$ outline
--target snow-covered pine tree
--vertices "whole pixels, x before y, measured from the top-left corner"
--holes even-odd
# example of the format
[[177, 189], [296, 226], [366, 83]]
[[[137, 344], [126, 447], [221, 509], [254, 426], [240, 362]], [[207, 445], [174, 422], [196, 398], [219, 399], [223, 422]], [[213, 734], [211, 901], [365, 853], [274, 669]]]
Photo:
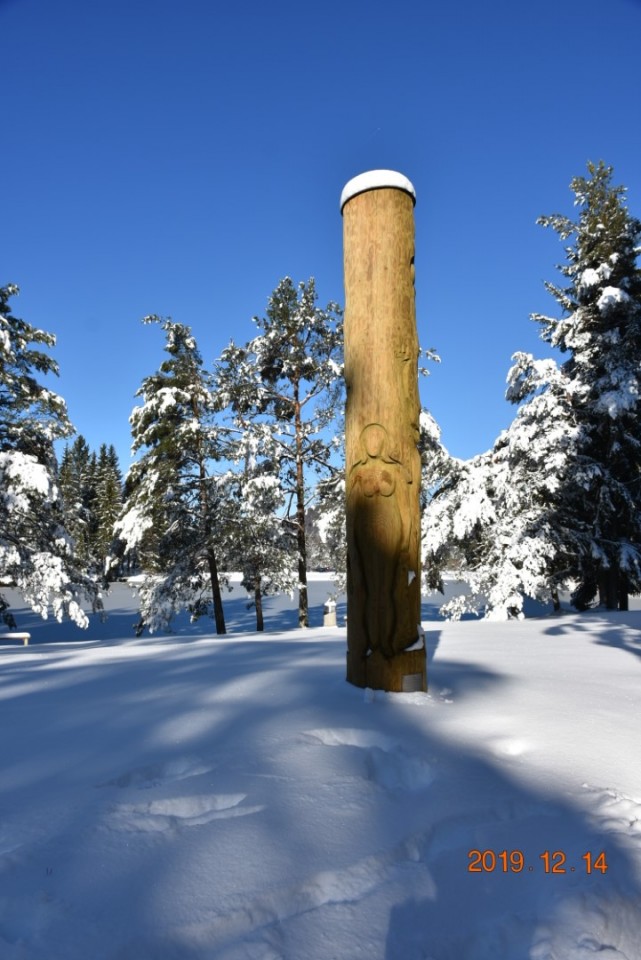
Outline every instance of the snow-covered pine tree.
[[76, 554], [78, 555], [79, 531], [82, 524], [80, 495], [72, 447], [66, 442], [59, 465], [58, 478], [59, 487], [62, 498], [66, 528], [74, 540]]
[[314, 279], [296, 285], [286, 276], [270, 296], [265, 318], [253, 318], [261, 333], [242, 348], [231, 342], [218, 361], [217, 388], [225, 406], [230, 407], [239, 424], [249, 419], [266, 424], [276, 446], [282, 489], [287, 499], [287, 514], [296, 536], [297, 550], [300, 626], [308, 626], [307, 568], [305, 526], [305, 514], [310, 494], [309, 478], [312, 470], [321, 476], [327, 472], [329, 459], [337, 444], [331, 429], [337, 416], [342, 395], [342, 310], [332, 301], [323, 310], [316, 305], [317, 297]]
[[425, 506], [422, 529], [424, 580], [427, 590], [443, 590], [442, 576], [445, 571], [466, 582], [470, 590], [452, 599], [440, 609], [444, 615], [456, 618], [467, 612], [480, 613], [493, 620], [521, 616], [525, 595], [544, 601], [554, 600], [563, 578], [560, 565], [565, 562], [563, 534], [551, 526], [546, 508], [559, 482], [557, 471], [563, 470], [573, 438], [572, 430], [558, 423], [553, 426], [548, 419], [550, 396], [543, 393], [521, 410], [509, 428], [500, 435], [490, 451], [464, 461], [450, 456], [442, 445], [437, 425], [425, 413], [422, 418]]
[[421, 495], [421, 566], [423, 590], [428, 593], [435, 590], [443, 592], [442, 575], [446, 567], [452, 570], [460, 565], [457, 546], [454, 542], [447, 524], [462, 481], [462, 461], [451, 456], [441, 441], [441, 430], [432, 415], [427, 410], [421, 409], [419, 447], [422, 464]]
[[312, 546], [310, 559], [312, 568], [331, 572], [335, 578], [334, 595], [345, 592], [347, 569], [347, 550], [345, 504], [345, 470], [341, 469], [332, 469], [329, 475], [319, 480], [315, 493], [315, 505], [310, 509], [308, 528], [311, 532]]
[[224, 489], [227, 519], [224, 553], [228, 568], [242, 572], [242, 585], [252, 597], [251, 605], [256, 611], [256, 629], [261, 632], [264, 628], [262, 597], [284, 592], [293, 593], [297, 585], [296, 545], [294, 536], [284, 517], [285, 498], [281, 489], [275, 445], [269, 427], [264, 424], [247, 422], [229, 448], [228, 457], [236, 462], [237, 468], [229, 472], [221, 478], [221, 485]]
[[603, 164], [588, 164], [589, 178], [577, 177], [571, 183], [580, 212], [577, 221], [558, 215], [541, 218], [540, 223], [553, 227], [564, 241], [573, 235], [575, 243], [566, 249], [567, 263], [559, 268], [569, 283], [564, 287], [546, 284], [565, 314], [560, 320], [534, 314], [546, 342], [571, 356], [561, 364], [518, 352], [508, 376], [508, 399], [521, 405], [514, 421], [488, 452], [465, 462], [452, 460], [445, 466], [445, 479], [433, 489], [426, 512], [425, 541], [428, 564], [459, 563], [459, 569], [472, 588], [472, 596], [455, 600], [443, 610], [457, 616], [466, 610], [485, 610], [486, 615], [497, 617], [520, 614], [524, 594], [556, 602], [560, 588], [574, 586], [573, 603], [582, 610], [598, 595], [609, 608], [626, 607], [628, 592], [641, 590], [641, 439], [639, 435], [641, 360], [641, 276], [637, 264], [641, 223], [629, 215], [624, 202], [624, 188], [611, 186], [612, 170]]
[[[46, 619], [50, 609], [59, 621], [67, 616], [79, 626], [85, 627], [89, 620], [79, 604], [83, 595], [97, 607], [99, 602], [97, 585], [86, 574], [73, 555], [72, 540], [64, 525], [63, 506], [58, 483], [58, 468], [53, 443], [74, 433], [63, 400], [39, 382], [38, 375], [57, 374], [59, 369], [51, 356], [39, 348], [55, 346], [55, 337], [12, 315], [9, 300], [19, 292], [15, 285], [0, 287], [0, 578], [17, 586], [32, 609]], [[0, 598], [4, 621], [11, 623], [6, 601]]]
[[114, 548], [114, 527], [122, 511], [123, 495], [122, 475], [120, 469], [117, 454], [113, 445], [108, 446], [103, 442], [98, 453], [96, 473], [95, 522], [96, 527], [95, 540], [95, 550], [101, 572], [111, 578], [118, 576], [120, 563], [117, 559], [115, 563], [110, 562], [115, 553]]
[[[168, 355], [156, 373], [145, 378], [136, 394], [143, 397], [143, 405], [134, 408], [130, 419], [134, 452], [142, 451], [142, 456], [130, 469], [126, 484], [126, 499], [122, 515], [116, 524], [115, 532], [129, 550], [146, 546], [153, 559], [153, 570], [140, 588], [141, 620], [151, 631], [166, 626], [180, 609], [188, 609], [195, 619], [213, 607], [217, 633], [226, 633], [218, 570], [218, 550], [221, 496], [218, 479], [212, 472], [212, 465], [220, 456], [220, 433], [214, 422], [215, 406], [210, 377], [205, 370], [196, 342], [189, 327], [152, 315], [143, 322], [160, 324], [166, 336], [165, 349]], [[146, 538], [150, 533], [153, 541], [152, 548]]]
[[515, 402], [536, 402], [538, 390], [548, 395], [556, 416], [547, 418], [551, 429], [558, 428], [560, 418], [574, 439], [547, 510], [547, 520], [563, 544], [563, 564], [576, 586], [573, 601], [582, 610], [598, 595], [608, 609], [627, 608], [628, 592], [641, 592], [641, 437], [639, 430], [641, 411], [641, 271], [638, 265], [641, 222], [630, 215], [625, 202], [626, 188], [612, 184], [613, 169], [602, 162], [588, 165], [588, 177], [575, 177], [570, 184], [580, 216], [575, 220], [558, 214], [540, 218], [541, 225], [553, 227], [563, 242], [573, 237], [573, 245], [566, 247], [566, 263], [559, 267], [567, 285], [546, 284], [562, 311], [560, 320], [537, 314], [532, 318], [541, 325], [541, 338], [570, 357], [558, 369], [548, 362], [549, 374], [540, 375], [540, 366], [531, 357], [520, 355], [510, 375], [508, 397]]
[[94, 547], [95, 525], [93, 510], [95, 499], [95, 479], [96, 459], [83, 435], [78, 435], [72, 445], [66, 444], [61, 458], [59, 474], [59, 483], [64, 505], [65, 522], [74, 542], [74, 551], [79, 561], [88, 569], [95, 567]]

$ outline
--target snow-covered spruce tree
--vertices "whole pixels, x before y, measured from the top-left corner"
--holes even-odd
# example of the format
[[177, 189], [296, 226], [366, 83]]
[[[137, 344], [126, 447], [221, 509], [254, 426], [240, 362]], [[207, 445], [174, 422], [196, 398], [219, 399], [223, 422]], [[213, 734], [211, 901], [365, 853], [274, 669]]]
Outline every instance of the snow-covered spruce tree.
[[518, 353], [508, 376], [508, 399], [521, 405], [513, 424], [499, 438], [491, 451], [467, 462], [452, 462], [448, 481], [435, 491], [427, 512], [426, 549], [431, 556], [454, 554], [462, 563], [474, 596], [450, 603], [450, 613], [485, 607], [486, 614], [498, 617], [521, 612], [523, 594], [555, 601], [561, 587], [574, 586], [573, 603], [582, 610], [598, 595], [608, 608], [626, 607], [628, 592], [641, 590], [641, 439], [639, 435], [641, 356], [641, 277], [636, 263], [641, 224], [629, 215], [624, 203], [624, 188], [611, 186], [612, 170], [602, 164], [588, 164], [589, 178], [578, 177], [571, 183], [580, 212], [577, 221], [558, 215], [541, 218], [540, 223], [554, 228], [563, 240], [574, 237], [561, 272], [568, 281], [564, 288], [546, 284], [565, 315], [559, 320], [535, 314], [545, 341], [570, 356], [563, 364]]
[[113, 552], [113, 529], [122, 509], [122, 478], [115, 448], [102, 443], [98, 455], [91, 451], [85, 438], [79, 434], [72, 445], [65, 445], [60, 465], [59, 482], [64, 505], [65, 523], [74, 540], [76, 554], [83, 564], [101, 577], [107, 575], [111, 578], [117, 574], [117, 564], [107, 566], [107, 559]]
[[79, 561], [88, 569], [95, 568], [94, 544], [96, 525], [94, 517], [94, 507], [96, 494], [95, 479], [97, 461], [86, 440], [82, 435], [78, 435], [72, 445], [66, 444], [60, 461], [59, 484], [64, 504], [65, 524], [73, 538], [75, 553]]
[[572, 448], [575, 432], [551, 406], [556, 399], [546, 392], [521, 409], [510, 427], [500, 435], [491, 450], [466, 461], [451, 457], [441, 443], [439, 430], [429, 416], [422, 415], [425, 506], [422, 529], [425, 588], [443, 590], [442, 574], [445, 570], [467, 583], [470, 589], [442, 606], [441, 613], [456, 619], [466, 612], [481, 613], [492, 620], [521, 616], [525, 595], [544, 601], [555, 600], [568, 574], [564, 533], [550, 524], [549, 506]]
[[569, 356], [559, 370], [550, 368], [551, 376], [537, 376], [537, 362], [520, 354], [510, 376], [509, 399], [519, 403], [540, 389], [551, 395], [565, 415], [565, 422], [575, 441], [548, 509], [548, 521], [562, 539], [568, 571], [577, 586], [572, 600], [579, 609], [587, 607], [597, 595], [608, 609], [627, 608], [628, 592], [641, 592], [641, 437], [639, 426], [641, 411], [641, 271], [638, 265], [641, 222], [630, 215], [625, 202], [625, 188], [612, 183], [613, 170], [602, 162], [588, 165], [588, 177], [576, 177], [571, 184], [579, 214], [575, 221], [560, 215], [542, 217], [539, 222], [554, 229], [564, 242], [572, 236], [573, 244], [566, 248], [567, 262], [559, 268], [567, 282], [565, 286], [546, 285], [564, 313], [560, 320], [537, 314], [532, 318], [542, 326], [541, 338]]
[[114, 527], [122, 512], [123, 496], [123, 483], [117, 454], [113, 445], [108, 446], [102, 443], [98, 454], [95, 483], [96, 487], [95, 508], [95, 551], [101, 572], [112, 579], [119, 574], [120, 562], [112, 563], [110, 561], [116, 552], [114, 548]]
[[[96, 607], [100, 606], [97, 586], [77, 563], [73, 553], [73, 541], [64, 525], [63, 505], [58, 484], [58, 469], [53, 442], [73, 433], [63, 400], [38, 381], [38, 374], [58, 373], [57, 363], [39, 347], [53, 347], [56, 338], [12, 315], [9, 300], [19, 292], [17, 286], [0, 287], [0, 578], [17, 586], [32, 609], [46, 619], [50, 610], [59, 621], [67, 616], [79, 626], [86, 627], [89, 620], [79, 604], [83, 594]], [[0, 609], [5, 623], [12, 623], [5, 600], [0, 597]]]
[[126, 499], [121, 517], [116, 524], [115, 533], [128, 550], [136, 549], [151, 562], [152, 570], [140, 589], [141, 623], [152, 631], [167, 626], [179, 609], [188, 609], [194, 619], [213, 609], [217, 633], [226, 633], [218, 570], [218, 551], [221, 497], [219, 480], [212, 472], [212, 465], [221, 456], [219, 431], [214, 422], [215, 407], [210, 375], [204, 370], [201, 355], [189, 327], [151, 315], [143, 322], [160, 324], [165, 334], [167, 358], [156, 373], [144, 379], [136, 395], [143, 397], [143, 405], [134, 408], [130, 419], [133, 441], [132, 450], [143, 453], [130, 469], [126, 484]]
[[443, 591], [442, 575], [445, 569], [454, 570], [460, 565], [457, 547], [446, 524], [457, 496], [459, 486], [462, 482], [462, 461], [451, 456], [442, 443], [440, 428], [429, 411], [421, 409], [419, 447], [422, 466], [421, 493], [421, 567], [424, 592]]
[[277, 451], [278, 470], [286, 504], [287, 516], [296, 535], [299, 597], [299, 625], [308, 626], [307, 566], [305, 526], [305, 514], [311, 493], [310, 476], [313, 470], [319, 477], [327, 473], [330, 457], [337, 444], [331, 429], [337, 416], [342, 396], [342, 312], [338, 304], [331, 302], [323, 309], [316, 306], [317, 296], [313, 278], [297, 285], [287, 276], [278, 285], [269, 299], [265, 318], [253, 318], [261, 333], [242, 348], [231, 342], [218, 361], [217, 388], [225, 406], [229, 407], [240, 429], [247, 420], [266, 425]]
[[315, 504], [308, 512], [308, 534], [311, 538], [310, 568], [331, 572], [334, 576], [334, 596], [346, 590], [347, 560], [346, 519], [345, 512], [345, 488], [344, 469], [333, 469], [331, 473], [318, 482], [315, 493]]
[[296, 544], [293, 532], [283, 516], [285, 499], [281, 488], [273, 439], [268, 425], [247, 423], [245, 427], [229, 446], [228, 457], [236, 462], [236, 469], [230, 471], [221, 478], [221, 487], [224, 491], [227, 518], [224, 553], [229, 568], [243, 572], [242, 585], [252, 597], [250, 604], [255, 610], [257, 631], [264, 630], [263, 597], [284, 592], [293, 593], [297, 585]]

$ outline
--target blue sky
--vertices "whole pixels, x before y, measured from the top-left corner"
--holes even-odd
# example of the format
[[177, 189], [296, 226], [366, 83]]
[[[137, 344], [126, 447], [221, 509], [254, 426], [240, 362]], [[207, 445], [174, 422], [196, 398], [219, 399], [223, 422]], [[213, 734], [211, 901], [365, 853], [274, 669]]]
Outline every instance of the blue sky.
[[340, 194], [346, 180], [367, 169], [392, 168], [410, 177], [416, 189], [416, 277], [419, 338], [440, 353], [443, 362], [422, 386], [423, 400], [441, 425], [445, 444], [457, 456], [468, 457], [487, 448], [515, 413], [504, 400], [505, 378], [514, 350], [547, 354], [529, 313], [556, 311], [542, 281], [553, 280], [564, 250], [555, 235], [534, 223], [542, 213], [572, 213], [571, 177], [585, 172], [586, 161], [603, 159], [615, 168], [615, 180], [628, 186], [630, 211], [641, 216], [641, 126], [639, 122], [639, 50], [641, 46], [640, 0], [551, 0], [448, 3], [368, 0], [276, 0], [233, 5], [212, 0], [0, 0], [2, 155], [2, 229], [0, 233], [0, 282], [20, 285], [13, 313], [57, 335], [58, 390], [67, 400], [71, 419], [93, 448], [114, 442], [125, 469], [129, 461], [129, 417], [138, 385], [162, 360], [162, 332], [139, 322], [146, 313], [157, 313], [192, 326], [206, 361], [214, 360], [231, 338], [243, 343], [253, 335], [252, 315], [263, 314], [268, 296], [282, 277], [315, 278], [321, 301], [343, 300]]

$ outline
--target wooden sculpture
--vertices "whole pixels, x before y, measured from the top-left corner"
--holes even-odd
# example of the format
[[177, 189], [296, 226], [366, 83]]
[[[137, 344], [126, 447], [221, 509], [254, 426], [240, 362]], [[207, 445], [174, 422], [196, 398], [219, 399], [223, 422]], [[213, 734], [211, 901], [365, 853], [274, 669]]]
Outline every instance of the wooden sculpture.
[[346, 498], [348, 559], [347, 606], [347, 679], [358, 686], [390, 690], [426, 690], [425, 653], [420, 626], [420, 459], [417, 447], [419, 428], [418, 359], [414, 283], [414, 187], [403, 175], [379, 169], [349, 180], [340, 199], [344, 225], [346, 430]]

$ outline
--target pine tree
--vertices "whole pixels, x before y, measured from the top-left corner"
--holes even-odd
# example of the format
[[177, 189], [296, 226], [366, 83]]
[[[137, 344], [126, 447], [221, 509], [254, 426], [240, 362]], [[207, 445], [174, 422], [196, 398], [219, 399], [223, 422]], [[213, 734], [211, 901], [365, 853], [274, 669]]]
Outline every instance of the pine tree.
[[577, 177], [571, 183], [579, 213], [576, 222], [560, 214], [541, 218], [539, 222], [556, 230], [563, 241], [573, 236], [575, 242], [566, 248], [567, 262], [559, 268], [568, 283], [563, 287], [546, 284], [563, 312], [561, 320], [534, 314], [547, 344], [570, 356], [562, 364], [518, 352], [508, 376], [508, 400], [521, 405], [513, 423], [498, 439], [491, 451], [465, 463], [451, 461], [444, 482], [436, 486], [427, 510], [427, 555], [436, 566], [455, 557], [462, 563], [474, 595], [449, 604], [453, 614], [484, 607], [487, 615], [500, 616], [519, 614], [524, 593], [557, 603], [560, 588], [573, 588], [573, 603], [582, 610], [597, 597], [610, 609], [627, 606], [627, 594], [641, 590], [641, 440], [638, 433], [641, 385], [641, 276], [637, 261], [641, 223], [629, 214], [624, 202], [625, 188], [612, 186], [612, 169], [602, 164], [588, 164], [589, 178]]
[[317, 485], [314, 505], [308, 512], [308, 536], [311, 540], [311, 549], [309, 555], [311, 568], [331, 572], [335, 579], [335, 593], [343, 592], [346, 588], [347, 560], [346, 522], [345, 511], [345, 486], [344, 469], [334, 469], [328, 476], [321, 479]]
[[60, 465], [60, 484], [67, 527], [73, 538], [76, 555], [100, 577], [117, 575], [119, 563], [113, 556], [113, 528], [122, 508], [122, 478], [115, 449], [103, 443], [98, 454], [91, 450], [84, 437], [80, 434], [71, 446], [65, 445]]
[[220, 481], [225, 491], [226, 516], [225, 557], [228, 568], [243, 572], [242, 585], [252, 597], [251, 603], [256, 613], [256, 629], [261, 632], [264, 628], [262, 597], [284, 592], [293, 593], [297, 584], [294, 537], [283, 516], [284, 500], [277, 469], [276, 453], [270, 432], [263, 424], [249, 425], [230, 444], [227, 456], [236, 460], [238, 468], [227, 473]]
[[490, 451], [465, 461], [450, 456], [440, 441], [440, 434], [434, 421], [424, 414], [422, 418], [422, 446], [424, 459], [423, 572], [426, 589], [443, 591], [442, 575], [445, 570], [467, 584], [469, 590], [443, 605], [440, 613], [456, 619], [466, 612], [482, 613], [491, 620], [521, 616], [525, 595], [547, 602], [557, 596], [559, 585], [553, 574], [559, 571], [564, 548], [563, 534], [551, 525], [546, 506], [559, 483], [557, 471], [563, 468], [567, 451], [572, 442], [571, 434], [550, 429], [545, 407], [549, 398], [541, 394], [532, 406], [521, 409], [510, 427], [500, 435]]
[[563, 422], [575, 440], [548, 510], [549, 522], [556, 530], [565, 532], [566, 563], [577, 587], [573, 601], [582, 609], [598, 594], [608, 608], [627, 608], [627, 593], [641, 591], [641, 440], [638, 427], [641, 410], [641, 273], [637, 262], [641, 232], [641, 222], [629, 214], [625, 201], [625, 187], [612, 185], [613, 170], [602, 162], [588, 165], [588, 177], [577, 177], [570, 183], [580, 215], [575, 221], [559, 214], [540, 218], [541, 225], [553, 227], [563, 242], [573, 237], [573, 244], [566, 248], [566, 263], [559, 268], [567, 285], [546, 284], [564, 314], [558, 319], [536, 314], [533, 319], [541, 325], [543, 340], [570, 356], [552, 376], [528, 380], [537, 363], [520, 355], [516, 371], [511, 374], [510, 398], [517, 403], [541, 389], [556, 399], [556, 408], [564, 412]]
[[95, 566], [92, 545], [92, 524], [91, 509], [94, 497], [91, 463], [92, 453], [86, 440], [82, 435], [78, 435], [71, 446], [65, 445], [60, 467], [60, 487], [64, 504], [65, 521], [74, 543], [74, 551], [80, 562], [88, 569]]
[[342, 394], [342, 320], [339, 306], [331, 301], [323, 310], [316, 306], [317, 297], [314, 279], [296, 284], [287, 276], [279, 284], [269, 299], [265, 318], [253, 318], [261, 333], [242, 348], [231, 342], [218, 363], [217, 386], [223, 404], [230, 407], [240, 430], [247, 421], [266, 424], [277, 450], [278, 467], [283, 492], [288, 502], [287, 515], [296, 536], [299, 598], [299, 626], [308, 626], [307, 568], [305, 516], [310, 494], [310, 472], [325, 474], [336, 442], [331, 433]]
[[[15, 583], [33, 610], [46, 618], [50, 609], [59, 621], [68, 615], [78, 626], [87, 626], [88, 620], [79, 603], [84, 594], [96, 607], [99, 603], [97, 587], [73, 556], [72, 540], [64, 524], [63, 504], [58, 483], [58, 466], [53, 443], [74, 433], [63, 400], [38, 381], [38, 374], [58, 374], [57, 363], [39, 347], [55, 346], [55, 337], [12, 315], [9, 300], [19, 292], [17, 286], [0, 287], [0, 575], [3, 580]], [[0, 610], [7, 611], [7, 602], [0, 598]], [[5, 622], [11, 622], [5, 612]]]
[[115, 554], [114, 545], [114, 528], [122, 509], [122, 477], [115, 448], [103, 443], [100, 448], [97, 461], [96, 480], [96, 493], [94, 510], [95, 516], [95, 550], [101, 572], [112, 578], [118, 575], [120, 562], [110, 563]]
[[213, 607], [217, 633], [226, 633], [217, 561], [221, 503], [219, 479], [212, 473], [212, 463], [221, 457], [219, 431], [214, 422], [215, 407], [210, 377], [203, 368], [202, 359], [189, 327], [151, 315], [144, 322], [160, 324], [166, 336], [165, 350], [169, 356], [156, 373], [144, 379], [137, 395], [143, 397], [143, 406], [135, 407], [130, 418], [134, 451], [142, 451], [142, 457], [131, 467], [126, 484], [127, 498], [115, 532], [128, 549], [145, 547], [153, 554], [153, 571], [140, 590], [142, 619], [151, 631], [168, 625], [178, 609], [187, 608], [195, 619]]

